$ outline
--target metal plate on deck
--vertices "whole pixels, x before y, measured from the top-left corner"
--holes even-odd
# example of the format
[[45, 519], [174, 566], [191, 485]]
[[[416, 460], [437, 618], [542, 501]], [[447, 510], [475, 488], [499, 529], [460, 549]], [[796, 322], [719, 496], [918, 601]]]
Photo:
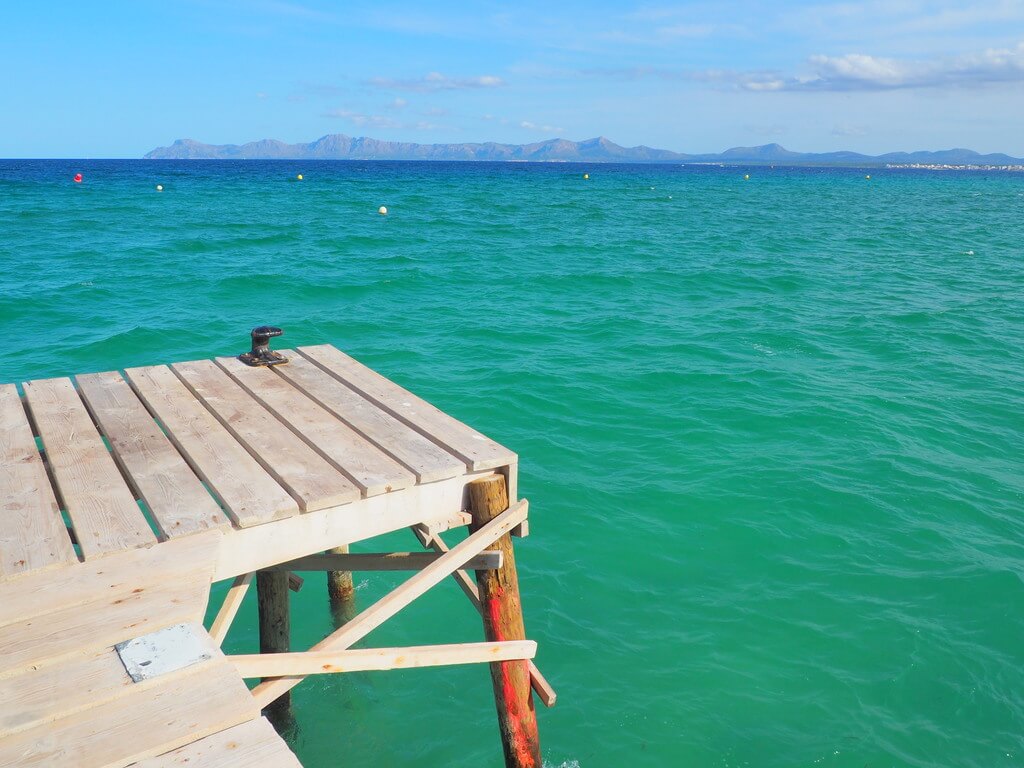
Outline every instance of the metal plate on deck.
[[115, 648], [130, 677], [136, 683], [187, 667], [212, 658], [215, 650], [214, 642], [205, 631], [190, 623], [181, 623], [117, 644]]

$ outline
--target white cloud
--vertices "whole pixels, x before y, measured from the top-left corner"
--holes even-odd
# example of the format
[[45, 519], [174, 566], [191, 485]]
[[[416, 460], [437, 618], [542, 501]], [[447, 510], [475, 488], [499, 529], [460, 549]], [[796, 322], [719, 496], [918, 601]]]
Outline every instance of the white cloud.
[[752, 91], [778, 90], [797, 91], [852, 91], [969, 86], [1024, 81], [1024, 42], [1013, 48], [991, 48], [980, 52], [951, 57], [915, 60], [880, 57], [858, 53], [836, 56], [816, 55], [809, 58], [807, 75], [785, 76], [768, 73], [739, 73], [734, 81], [740, 88]]
[[394, 110], [399, 110], [403, 109], [408, 105], [408, 101], [404, 99], [400, 98], [396, 98], [387, 105], [387, 109]]
[[505, 84], [501, 78], [493, 75], [486, 75], [458, 78], [448, 76], [438, 72], [431, 72], [421, 78], [405, 79], [397, 79], [378, 77], [368, 80], [369, 84], [384, 89], [416, 91], [423, 92], [490, 88], [499, 87]]

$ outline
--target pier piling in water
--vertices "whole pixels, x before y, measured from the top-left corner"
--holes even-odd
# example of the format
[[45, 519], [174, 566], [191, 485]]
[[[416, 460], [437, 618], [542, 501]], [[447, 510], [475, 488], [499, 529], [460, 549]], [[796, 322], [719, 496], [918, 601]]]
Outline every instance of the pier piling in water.
[[[527, 660], [492, 662], [490, 668], [506, 767], [511, 768], [542, 768], [536, 715], [531, 689], [530, 665]], [[506, 534], [497, 539], [492, 548], [502, 553], [503, 563], [499, 569], [476, 571], [486, 640], [494, 642], [525, 640], [526, 636], [511, 535]], [[474, 481], [467, 485], [472, 517], [470, 532], [476, 531], [509, 507], [506, 479], [499, 474]]]
[[[289, 652], [290, 647], [289, 573], [285, 571], [268, 571], [257, 572], [258, 619], [260, 650], [261, 654]], [[290, 717], [290, 693], [286, 693], [265, 708], [264, 713], [275, 725], [284, 724]]]
[[[351, 571], [327, 571], [327, 586], [333, 620], [336, 627], [341, 626], [355, 616], [356, 612], [355, 599], [355, 588]], [[350, 548], [346, 545], [327, 550], [329, 554], [348, 554]]]

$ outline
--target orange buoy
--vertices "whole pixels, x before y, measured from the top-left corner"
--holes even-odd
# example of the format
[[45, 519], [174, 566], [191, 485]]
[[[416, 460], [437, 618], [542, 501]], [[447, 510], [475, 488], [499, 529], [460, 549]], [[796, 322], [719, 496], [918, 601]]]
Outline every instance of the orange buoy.
[[73, 179], [75, 183], [80, 183], [83, 181], [83, 177], [81, 173], [76, 173]]

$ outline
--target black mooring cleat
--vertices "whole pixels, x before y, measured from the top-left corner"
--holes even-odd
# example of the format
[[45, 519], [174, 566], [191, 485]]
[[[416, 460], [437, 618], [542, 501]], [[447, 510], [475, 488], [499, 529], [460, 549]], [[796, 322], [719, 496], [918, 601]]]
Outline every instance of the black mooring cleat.
[[250, 366], [271, 366], [284, 364], [288, 362], [287, 358], [278, 352], [269, 349], [269, 339], [283, 335], [283, 330], [277, 327], [269, 326], [260, 326], [251, 331], [252, 346], [250, 352], [239, 355], [238, 359]]

